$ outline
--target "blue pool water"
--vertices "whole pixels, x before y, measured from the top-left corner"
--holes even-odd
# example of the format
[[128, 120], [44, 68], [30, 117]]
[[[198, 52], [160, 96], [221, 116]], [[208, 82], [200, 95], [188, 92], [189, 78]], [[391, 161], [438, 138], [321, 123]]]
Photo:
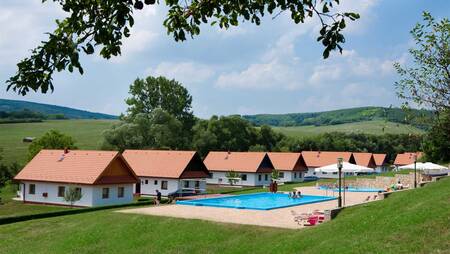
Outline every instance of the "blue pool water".
[[[355, 187], [350, 187], [346, 189], [345, 190], [347, 192], [377, 192], [381, 191], [381, 192], [385, 191], [383, 189], [373, 188]], [[324, 186], [322, 186], [318, 188], [322, 190], [327, 190], [335, 192], [337, 192], [339, 191], [338, 188], [328, 188]], [[344, 191], [344, 187], [343, 189], [342, 187], [341, 191]]]
[[294, 199], [288, 197], [288, 194], [278, 193], [257, 193], [255, 194], [247, 194], [232, 196], [191, 200], [178, 201], [175, 203], [183, 205], [204, 206], [221, 207], [242, 209], [263, 210], [268, 210], [287, 207], [320, 202], [337, 199], [335, 197], [323, 196], [318, 196], [304, 195], [300, 198]]

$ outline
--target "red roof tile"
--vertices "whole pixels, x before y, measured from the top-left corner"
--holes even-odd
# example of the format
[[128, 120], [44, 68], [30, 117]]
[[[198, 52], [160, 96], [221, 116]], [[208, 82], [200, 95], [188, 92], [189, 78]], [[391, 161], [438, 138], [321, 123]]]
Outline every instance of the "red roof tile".
[[99, 181], [107, 180], [110, 183], [125, 183], [136, 182], [137, 179], [131, 169], [125, 164], [127, 174], [114, 179], [107, 175], [103, 176], [103, 173], [115, 159], [124, 160], [117, 151], [99, 151], [77, 150], [72, 150], [65, 154], [63, 150], [42, 150], [15, 176], [14, 180], [21, 180], [70, 183], [87, 184], [95, 184]]
[[187, 169], [189, 164], [193, 161], [199, 165], [194, 165], [190, 171], [200, 171], [196, 172], [185, 173], [185, 175], [197, 178], [202, 177], [207, 177], [208, 173], [199, 156], [195, 151], [181, 151], [159, 150], [125, 150], [122, 155], [138, 176], [156, 177], [165, 178], [180, 178]]
[[374, 168], [376, 165], [374, 158], [372, 153], [359, 152], [355, 152], [354, 151], [353, 156], [357, 165], [363, 166], [365, 167]]
[[417, 156], [416, 159], [419, 159], [422, 155], [422, 153], [420, 152], [408, 152], [401, 154], [397, 154], [396, 158], [394, 162], [394, 165], [400, 166], [404, 165], [408, 165], [414, 163], [415, 156]]
[[209, 171], [227, 171], [232, 170], [238, 172], [248, 172], [250, 173], [271, 171], [273, 167], [272, 163], [269, 158], [265, 152], [219, 152], [213, 151], [208, 153], [208, 154], [204, 160], [204, 163]]
[[269, 152], [268, 155], [273, 164], [274, 168], [278, 170], [289, 171], [296, 171], [307, 170], [305, 163], [301, 155], [301, 153], [283, 152]]
[[336, 163], [338, 158], [343, 158], [343, 161], [348, 162], [352, 157], [352, 153], [350, 152], [340, 152], [320, 151], [302, 151], [302, 156], [305, 161], [307, 167], [310, 168], [315, 168], [330, 165]]
[[386, 156], [388, 155], [384, 154], [373, 154], [373, 155], [375, 162], [376, 166], [381, 166], [385, 164]]

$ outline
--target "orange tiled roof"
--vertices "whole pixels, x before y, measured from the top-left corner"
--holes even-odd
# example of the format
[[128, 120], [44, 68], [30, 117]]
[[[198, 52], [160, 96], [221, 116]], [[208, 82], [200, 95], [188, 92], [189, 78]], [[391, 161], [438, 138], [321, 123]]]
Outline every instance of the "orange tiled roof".
[[[199, 155], [194, 151], [181, 151], [159, 150], [125, 150], [122, 155], [138, 176], [169, 178], [180, 178], [183, 173], [195, 156]], [[203, 177], [207, 177], [207, 171], [205, 167], [203, 167], [204, 171], [201, 175]], [[202, 163], [200, 157], [198, 157], [200, 163]], [[200, 172], [203, 169], [199, 168]]]
[[[267, 153], [263, 152], [230, 152], [210, 151], [204, 160], [204, 163], [209, 171], [227, 171], [231, 170], [239, 172], [246, 172], [253, 173], [257, 172], [261, 165], [263, 164], [264, 158], [268, 158]], [[268, 166], [273, 169], [273, 165]], [[269, 158], [270, 165], [271, 163]]]
[[[111, 164], [113, 160], [120, 157], [122, 159], [120, 154], [116, 151], [101, 151], [79, 150], [72, 150], [65, 154], [63, 150], [42, 150], [15, 176], [14, 180], [21, 180], [68, 183], [89, 184], [96, 184], [99, 180], [106, 168]], [[135, 182], [136, 178], [130, 168], [126, 169], [130, 171], [128, 176], [119, 176], [115, 181], [109, 180], [112, 183]]]
[[405, 165], [406, 165], [414, 163], [414, 157], [417, 156], [416, 159], [419, 159], [422, 155], [422, 153], [420, 152], [408, 152], [401, 154], [397, 154], [396, 158], [394, 162], [394, 165], [400, 165], [398, 166]]
[[[373, 153], [359, 152], [354, 152], [353, 155], [354, 158], [357, 165], [358, 165], [366, 167], [371, 167], [372, 154]], [[373, 165], [372, 166], [375, 166], [375, 162], [374, 160], [372, 161]]]
[[305, 161], [307, 167], [310, 168], [315, 168], [330, 165], [336, 163], [337, 163], [337, 158], [342, 157], [345, 162], [348, 162], [352, 156], [352, 152], [341, 152], [319, 151], [302, 151], [302, 156]]
[[306, 170], [306, 166], [301, 156], [301, 153], [285, 152], [269, 152], [268, 155], [273, 164], [274, 168], [278, 170], [292, 171], [305, 170]]
[[384, 165], [386, 158], [386, 154], [373, 154], [373, 155], [375, 162], [376, 166], [380, 166]]

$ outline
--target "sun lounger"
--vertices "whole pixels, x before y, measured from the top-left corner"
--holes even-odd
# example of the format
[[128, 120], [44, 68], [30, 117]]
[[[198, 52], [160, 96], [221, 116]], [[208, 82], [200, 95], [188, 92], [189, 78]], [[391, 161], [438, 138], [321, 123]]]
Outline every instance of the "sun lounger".
[[363, 201], [368, 202], [370, 200], [371, 196], [367, 196], [367, 198]]
[[319, 217], [317, 216], [313, 216], [315, 215], [309, 217], [304, 225], [305, 226], [312, 226], [316, 225], [319, 221]]

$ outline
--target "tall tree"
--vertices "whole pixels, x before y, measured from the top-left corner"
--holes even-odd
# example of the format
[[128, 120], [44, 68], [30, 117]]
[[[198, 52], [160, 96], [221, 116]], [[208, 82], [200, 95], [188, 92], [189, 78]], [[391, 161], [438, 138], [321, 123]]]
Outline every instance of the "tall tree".
[[75, 140], [70, 136], [64, 134], [56, 130], [51, 130], [46, 133], [41, 137], [35, 140], [29, 145], [28, 150], [28, 159], [31, 160], [40, 150], [45, 149], [77, 149], [75, 144]]
[[[57, 26], [54, 32], [49, 33], [49, 38], [31, 52], [31, 56], [24, 59], [17, 64], [18, 70], [16, 74], [7, 81], [7, 88], [24, 95], [31, 90], [45, 92], [54, 89], [53, 81], [53, 73], [65, 70], [72, 72], [77, 68], [81, 75], [84, 72], [80, 62], [80, 54], [93, 54], [97, 48], [101, 56], [107, 59], [120, 54], [123, 39], [130, 36], [130, 30], [134, 23], [134, 12], [144, 8], [144, 4], [151, 5], [155, 4], [156, 0], [82, 0], [53, 0], [61, 5], [62, 10], [67, 13], [67, 17], [62, 20], [56, 20]], [[168, 10], [167, 16], [163, 24], [176, 41], [185, 41], [187, 36], [193, 37], [200, 33], [200, 24], [210, 23], [224, 29], [239, 25], [239, 21], [248, 21], [260, 26], [262, 16], [268, 13], [275, 17], [284, 13], [289, 14], [291, 18], [296, 24], [305, 22], [308, 18], [317, 17], [321, 24], [320, 34], [317, 39], [325, 48], [323, 53], [324, 59], [329, 56], [330, 51], [338, 49], [342, 52], [342, 45], [345, 41], [342, 31], [346, 26], [346, 21], [359, 19], [359, 14], [335, 11], [335, 7], [339, 4], [340, 0], [312, 0], [296, 1], [276, 0], [246, 1], [224, 0], [215, 1], [199, 0], [165, 0]]]
[[413, 65], [409, 67], [402, 67], [399, 62], [394, 64], [395, 68], [402, 78], [401, 80], [395, 83], [399, 97], [405, 100], [405, 103], [412, 102], [420, 106], [431, 107], [437, 111], [450, 110], [450, 22], [447, 18], [437, 21], [427, 12], [423, 12], [424, 24], [419, 23], [412, 29], [411, 34], [417, 46], [408, 50], [413, 60]]
[[427, 12], [423, 13], [424, 24], [417, 24], [411, 31], [412, 36], [416, 44], [416, 48], [411, 48], [409, 52], [413, 59], [413, 66], [409, 67], [402, 67], [399, 63], [395, 63], [395, 68], [402, 78], [400, 81], [396, 82], [396, 86], [399, 97], [405, 100], [406, 107], [410, 101], [420, 106], [434, 109], [437, 115], [436, 121], [425, 139], [424, 151], [428, 160], [450, 160], [450, 148], [448, 144], [449, 131], [448, 127], [450, 116], [450, 22], [448, 18], [437, 21]]

